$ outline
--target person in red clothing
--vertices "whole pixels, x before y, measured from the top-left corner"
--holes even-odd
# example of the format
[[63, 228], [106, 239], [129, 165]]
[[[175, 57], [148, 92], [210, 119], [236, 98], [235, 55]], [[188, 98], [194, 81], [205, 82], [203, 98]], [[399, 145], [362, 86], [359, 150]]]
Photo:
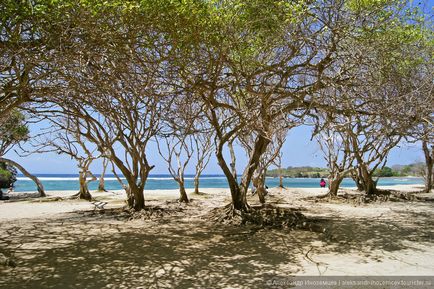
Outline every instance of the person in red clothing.
[[325, 188], [326, 186], [326, 181], [322, 178], [320, 181], [320, 186], [321, 188]]

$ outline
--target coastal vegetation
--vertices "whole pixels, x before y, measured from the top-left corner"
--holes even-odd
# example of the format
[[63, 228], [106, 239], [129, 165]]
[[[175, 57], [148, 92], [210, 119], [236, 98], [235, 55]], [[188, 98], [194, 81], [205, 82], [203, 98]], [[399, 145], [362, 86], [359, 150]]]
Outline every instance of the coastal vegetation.
[[18, 169], [26, 176], [33, 180], [37, 186], [40, 196], [45, 196], [44, 187], [37, 177], [32, 174], [19, 164], [13, 160], [5, 158], [4, 155], [9, 151], [29, 139], [29, 131], [25, 117], [18, 109], [13, 110], [7, 115], [3, 117], [0, 123], [0, 188], [8, 188], [12, 186], [16, 180], [16, 169]]
[[278, 177], [281, 175], [286, 178], [327, 178], [327, 177], [329, 173], [327, 168], [325, 168], [305, 166], [306, 167], [291, 167], [280, 169], [272, 169], [267, 171], [267, 176], [274, 177]]
[[[247, 193], [252, 183], [262, 203], [266, 192], [264, 179], [267, 168], [278, 162], [283, 142], [292, 128], [306, 123], [314, 126], [312, 137], [318, 141], [328, 164], [328, 171], [305, 172], [309, 176], [328, 176], [330, 195], [336, 196], [343, 178], [350, 174], [360, 190], [369, 195], [378, 195], [376, 176], [389, 173], [385, 167], [389, 151], [405, 140], [421, 143], [425, 157], [425, 192], [429, 192], [433, 183], [433, 92], [433, 32], [429, 17], [418, 7], [398, 0], [376, 1], [204, 1], [149, 1], [51, 0], [25, 1], [5, 0], [0, 4], [1, 16], [0, 68], [1, 72], [0, 125], [6, 132], [9, 119], [19, 112], [29, 121], [49, 124], [45, 133], [30, 138], [37, 154], [49, 150], [67, 154], [76, 159], [80, 173], [80, 198], [92, 200], [87, 187], [90, 162], [102, 157], [111, 163], [115, 176], [119, 170], [125, 180], [118, 178], [126, 192], [127, 205], [138, 212], [145, 208], [144, 187], [154, 166], [149, 160], [149, 142], [157, 141], [168, 166], [168, 170], [179, 185], [180, 202], [190, 202], [184, 187], [184, 167], [195, 160], [198, 177], [212, 150], [230, 187], [232, 212], [249, 212]], [[235, 145], [242, 147], [249, 157], [241, 172], [237, 172]], [[0, 160], [25, 171], [18, 163], [6, 159], [2, 150]], [[8, 148], [19, 145], [21, 140], [8, 144]]]
[[[281, 175], [286, 178], [327, 178], [329, 174], [329, 169], [327, 168], [305, 166], [299, 167], [290, 167], [285, 168], [281, 169], [271, 169], [267, 171], [266, 175], [270, 177], [278, 177]], [[375, 170], [373, 176], [376, 177], [424, 177], [425, 164], [420, 162], [406, 165], [394, 165], [391, 167], [385, 166], [381, 169]], [[346, 177], [351, 177], [351, 175], [347, 173]]]
[[[432, 282], [434, 247], [433, 173], [434, 159], [434, 39], [432, 15], [422, 3], [403, 0], [15, 0], [1, 0], [0, 5], [0, 188], [12, 184], [17, 169], [37, 183], [38, 194], [11, 192], [0, 203], [0, 288], [278, 288], [289, 285], [293, 274], [349, 276], [369, 274], [399, 277], [400, 285], [411, 275]], [[50, 191], [47, 197], [41, 182], [12, 156], [11, 150], [23, 156], [40, 154], [40, 167], [55, 165], [46, 153], [60, 153], [76, 161], [79, 178], [79, 191]], [[312, 128], [310, 140], [317, 142], [328, 168], [283, 168], [284, 144], [298, 125]], [[422, 148], [424, 163], [387, 168], [389, 154], [395, 147], [409, 144]], [[176, 191], [144, 190], [155, 167], [154, 156], [159, 154], [177, 186]], [[199, 180], [211, 157], [216, 159], [224, 177], [229, 188], [209, 189]], [[423, 175], [425, 186], [377, 187], [379, 176]], [[327, 178], [328, 188], [284, 188], [283, 176]], [[104, 175], [111, 173], [123, 189], [105, 191]], [[186, 166], [194, 168], [194, 192], [186, 191]], [[279, 188], [267, 188], [266, 175], [280, 177]], [[353, 178], [358, 188], [340, 188], [345, 177]], [[88, 184], [100, 174], [99, 191], [90, 191]], [[91, 171], [96, 161], [104, 164], [101, 172]]]
[[3, 188], [7, 188], [12, 187], [16, 180], [16, 173], [17, 175], [16, 169], [15, 171], [13, 167], [8, 166], [4, 163], [0, 163], [0, 190]]

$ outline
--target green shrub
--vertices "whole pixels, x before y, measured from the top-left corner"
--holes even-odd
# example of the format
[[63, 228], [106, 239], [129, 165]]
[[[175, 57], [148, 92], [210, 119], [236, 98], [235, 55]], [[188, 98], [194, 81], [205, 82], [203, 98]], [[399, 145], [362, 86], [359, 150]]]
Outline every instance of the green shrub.
[[12, 186], [15, 183], [16, 179], [16, 175], [17, 173], [15, 169], [9, 166], [8, 166], [4, 163], [0, 163], [0, 189], [3, 188], [8, 188]]

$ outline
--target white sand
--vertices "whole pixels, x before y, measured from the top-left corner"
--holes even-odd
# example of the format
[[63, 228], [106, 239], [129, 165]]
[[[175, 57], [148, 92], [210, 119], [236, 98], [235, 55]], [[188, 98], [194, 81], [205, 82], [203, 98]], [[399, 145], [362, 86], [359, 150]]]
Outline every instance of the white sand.
[[374, 250], [370, 253], [379, 258], [368, 257], [352, 253], [338, 255], [334, 254], [314, 254], [311, 258], [316, 264], [304, 257], [302, 259], [303, 272], [297, 275], [316, 276], [316, 275], [329, 276], [340, 276], [344, 275], [353, 276], [367, 275], [372, 276], [432, 276], [434, 273], [434, 248], [431, 246], [419, 244], [416, 249], [407, 249], [391, 253], [382, 251]]
[[[66, 213], [82, 210], [92, 210], [96, 207], [92, 203], [84, 200], [72, 199], [68, 199], [60, 201], [47, 201], [56, 197], [67, 198], [77, 193], [76, 191], [46, 191], [47, 197], [39, 199], [12, 201], [0, 201], [0, 221], [5, 220], [11, 220], [28, 218], [32, 219], [39, 218], [49, 218], [56, 217], [57, 214]], [[116, 190], [107, 192], [91, 192], [92, 196], [98, 200], [102, 200], [109, 203], [104, 208], [119, 207], [125, 205], [126, 193], [122, 190]], [[177, 199], [179, 196], [179, 190], [150, 190], [145, 192], [145, 200]], [[218, 189], [209, 189], [205, 188], [200, 191], [212, 195], [229, 195], [228, 190], [224, 188]], [[194, 198], [192, 194], [193, 190], [187, 190], [187, 193]], [[20, 193], [14, 193], [15, 195], [20, 194], [34, 193], [32, 192], [24, 192]]]
[[[374, 249], [368, 257], [354, 250], [340, 255], [323, 252], [321, 243], [314, 240], [311, 245], [313, 249], [307, 258], [303, 253], [298, 255], [302, 268], [297, 274], [302, 275], [434, 275], [434, 246], [425, 243], [417, 244], [412, 244], [411, 249], [405, 249], [393, 252], [386, 252]], [[327, 189], [319, 188], [290, 188], [285, 190], [273, 188], [272, 193], [283, 198], [292, 206], [307, 208], [306, 215], [336, 216], [342, 218], [384, 218], [395, 219], [400, 217], [399, 210], [424, 213], [432, 211], [432, 205], [425, 205], [421, 203], [406, 202], [394, 203], [393, 202], [368, 204], [361, 206], [356, 206], [352, 204], [320, 203], [307, 202], [301, 198], [315, 196], [327, 193]], [[74, 195], [76, 191], [50, 191], [47, 198], [9, 202], [0, 201], [0, 222], [10, 221], [25, 222], [25, 219], [54, 219], [61, 214], [69, 213], [79, 210], [93, 210], [95, 205], [86, 201], [73, 199], [45, 202], [44, 200], [57, 197], [65, 198]], [[108, 202], [106, 208], [115, 207], [120, 207], [124, 205], [125, 193], [120, 191], [101, 192], [91, 192], [94, 198]], [[229, 189], [221, 188], [219, 189], [200, 189], [207, 195], [200, 197], [204, 199], [209, 199], [211, 206], [220, 206], [230, 199]], [[176, 200], [180, 194], [177, 190], [154, 190], [145, 192], [145, 201], [171, 199]], [[417, 186], [405, 185], [382, 187], [399, 191], [414, 191], [421, 188]], [[199, 198], [199, 196], [192, 195], [192, 191], [188, 190], [189, 198]], [[433, 197], [434, 193], [424, 195]]]

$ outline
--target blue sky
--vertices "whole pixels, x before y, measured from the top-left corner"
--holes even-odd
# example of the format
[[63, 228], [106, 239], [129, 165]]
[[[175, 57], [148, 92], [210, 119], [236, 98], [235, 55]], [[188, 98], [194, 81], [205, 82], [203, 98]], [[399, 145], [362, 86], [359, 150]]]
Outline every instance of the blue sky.
[[[322, 153], [315, 140], [310, 142], [311, 128], [307, 126], [301, 126], [291, 130], [283, 147], [283, 166], [316, 166], [325, 167], [326, 163], [323, 158]], [[25, 157], [21, 157], [14, 152], [9, 152], [6, 156], [17, 161], [32, 173], [39, 174], [46, 173], [51, 174], [55, 173], [62, 174], [73, 174], [78, 173], [75, 161], [70, 159], [70, 157], [53, 153], [36, 154]], [[423, 161], [423, 155], [419, 144], [403, 144], [391, 151], [388, 161], [388, 165], [401, 164], [407, 164], [419, 161]], [[151, 143], [148, 152], [150, 163], [156, 165], [151, 174], [166, 174], [168, 173], [166, 164], [159, 155], [155, 143]], [[204, 174], [222, 174], [221, 170], [213, 156]], [[237, 157], [237, 169], [240, 174], [247, 159], [243, 151], [239, 148], [236, 149]], [[101, 172], [101, 162], [95, 162], [91, 170], [97, 174]], [[187, 173], [194, 173], [194, 168], [191, 166], [187, 168]]]

